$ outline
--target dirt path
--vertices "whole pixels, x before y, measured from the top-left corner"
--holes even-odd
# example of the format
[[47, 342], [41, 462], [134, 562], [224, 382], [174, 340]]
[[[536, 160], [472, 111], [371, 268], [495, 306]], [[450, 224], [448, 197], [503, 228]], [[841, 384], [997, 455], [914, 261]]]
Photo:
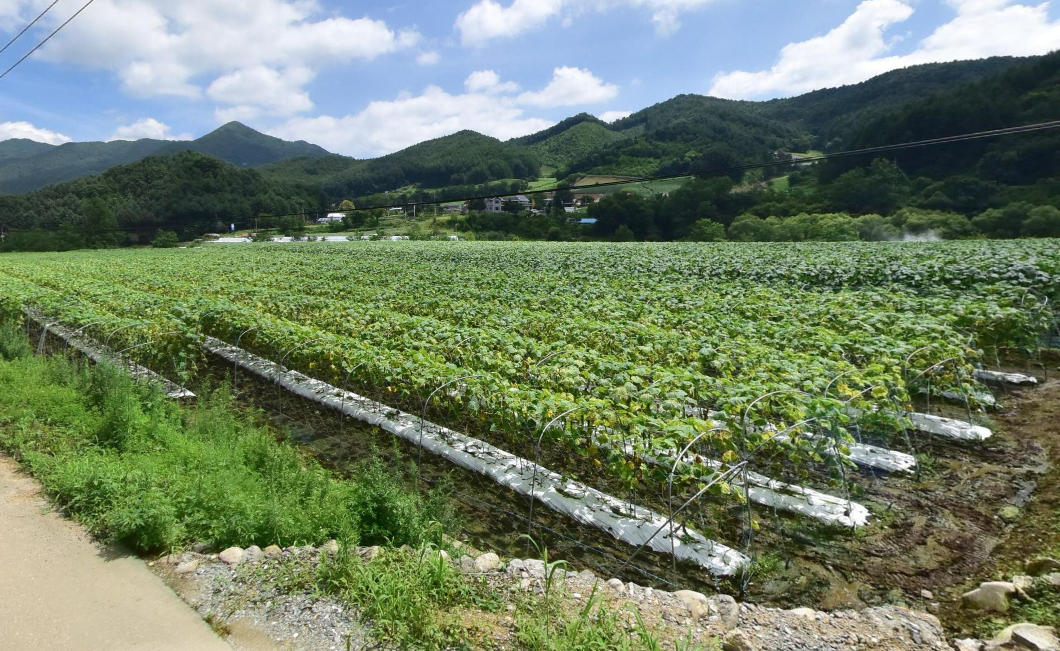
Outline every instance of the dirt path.
[[155, 651], [231, 651], [230, 646], [215, 635], [211, 629], [135, 556], [119, 554], [96, 545], [80, 526], [47, 511], [48, 502], [40, 496], [37, 482], [20, 472], [14, 460], [0, 454], [0, 594], [0, 646], [6, 651], [25, 651], [41, 649], [62, 649], [66, 651]]

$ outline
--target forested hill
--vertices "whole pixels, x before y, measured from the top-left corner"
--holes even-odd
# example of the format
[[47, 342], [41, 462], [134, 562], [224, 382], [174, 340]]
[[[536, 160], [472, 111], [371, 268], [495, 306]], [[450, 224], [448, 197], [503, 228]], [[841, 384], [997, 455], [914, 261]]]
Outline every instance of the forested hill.
[[[1000, 57], [984, 60], [922, 65], [888, 73], [859, 84], [813, 92], [799, 97], [765, 102], [733, 101], [697, 95], [682, 95], [645, 109], [609, 125], [588, 114], [577, 115], [539, 133], [501, 143], [469, 131], [430, 141], [379, 159], [360, 161], [339, 157], [317, 160], [293, 159], [264, 167], [262, 171], [272, 179], [309, 184], [323, 189], [326, 199], [334, 201], [415, 186], [424, 190], [448, 186], [455, 191], [440, 193], [444, 196], [459, 194], [454, 190], [470, 185], [528, 178], [522, 172], [533, 172], [537, 163], [547, 175], [571, 181], [586, 175], [639, 176], [676, 173], [767, 160], [778, 150], [799, 152], [842, 148], [867, 121], [899, 111], [909, 104], [1037, 60]], [[432, 161], [441, 165], [431, 170]]]
[[190, 151], [211, 155], [241, 167], [254, 167], [289, 158], [327, 156], [328, 152], [318, 146], [303, 142], [288, 142], [260, 133], [234, 121], [195, 141], [166, 141], [147, 139], [134, 141], [90, 142], [70, 143], [54, 146], [23, 140], [11, 140], [0, 142], [0, 194], [16, 194], [103, 172], [114, 167], [139, 161], [148, 156]]
[[[16, 196], [0, 196], [0, 212], [6, 229], [15, 233], [32, 229], [71, 233], [88, 239], [112, 235], [113, 229], [132, 229], [134, 243], [138, 232], [149, 239], [157, 229], [173, 230], [186, 237], [221, 228], [231, 221], [244, 223], [263, 213], [284, 214], [316, 208], [316, 193], [266, 179], [256, 170], [241, 169], [218, 159], [195, 152], [187, 151], [164, 156], [152, 156], [131, 164], [114, 168], [101, 175], [83, 178]], [[116, 244], [123, 243], [120, 235]]]

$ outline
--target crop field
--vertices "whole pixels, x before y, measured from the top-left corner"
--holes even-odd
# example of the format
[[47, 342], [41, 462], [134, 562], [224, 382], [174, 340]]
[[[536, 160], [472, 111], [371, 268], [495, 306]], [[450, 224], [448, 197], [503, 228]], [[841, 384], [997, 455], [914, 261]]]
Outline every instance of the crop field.
[[[437, 422], [548, 465], [593, 487], [634, 492], [660, 509], [670, 496], [704, 493], [739, 506], [751, 498], [780, 509], [786, 488], [754, 473], [765, 472], [835, 493], [842, 508], [820, 518], [846, 527], [859, 525], [844, 477], [869, 454], [909, 449], [909, 415], [947, 397], [958, 400], [961, 418], [975, 423], [990, 404], [989, 391], [977, 381], [976, 369], [1000, 366], [1003, 359], [1034, 355], [1056, 323], [1052, 306], [1060, 297], [1060, 242], [1041, 240], [1000, 242], [828, 244], [616, 244], [356, 242], [329, 246], [305, 244], [0, 256], [0, 310], [15, 315], [27, 306], [177, 380], [190, 377], [203, 362], [202, 341], [207, 335], [318, 379]], [[698, 527], [714, 530], [701, 516]]]

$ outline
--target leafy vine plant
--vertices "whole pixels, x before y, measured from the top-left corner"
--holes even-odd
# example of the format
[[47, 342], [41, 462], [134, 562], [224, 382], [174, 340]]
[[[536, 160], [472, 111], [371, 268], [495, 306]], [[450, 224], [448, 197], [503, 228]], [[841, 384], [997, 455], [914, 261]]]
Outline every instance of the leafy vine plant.
[[[17, 319], [27, 305], [151, 367], [191, 379], [203, 370], [202, 337], [217, 337], [317, 378], [495, 443], [523, 456], [560, 464], [562, 471], [664, 504], [674, 458], [687, 446], [693, 461], [673, 471], [674, 495], [695, 494], [719, 469], [777, 467], [796, 479], [820, 468], [845, 492], [850, 467], [844, 452], [867, 429], [883, 444], [912, 449], [902, 414], [918, 401], [965, 395], [969, 411], [979, 407], [973, 369], [1015, 353], [1033, 351], [1056, 319], [1060, 249], [1053, 241], [919, 243], [917, 244], [754, 245], [713, 248], [671, 244], [631, 247], [598, 244], [573, 249], [544, 243], [481, 243], [455, 251], [443, 243], [393, 243], [385, 247], [297, 244], [281, 249], [203, 247], [165, 256], [149, 251], [0, 257], [0, 314]], [[710, 490], [744, 509], [739, 486], [721, 481]]]

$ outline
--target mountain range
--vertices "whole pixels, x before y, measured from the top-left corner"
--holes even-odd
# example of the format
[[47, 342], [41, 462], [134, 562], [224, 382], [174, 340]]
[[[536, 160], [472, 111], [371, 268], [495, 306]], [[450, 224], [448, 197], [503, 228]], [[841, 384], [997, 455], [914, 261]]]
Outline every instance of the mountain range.
[[183, 151], [192, 151], [218, 158], [240, 167], [256, 167], [281, 160], [299, 157], [311, 158], [330, 155], [324, 148], [303, 141], [289, 142], [260, 133], [237, 122], [232, 122], [194, 141], [172, 141], [145, 139], [133, 141], [119, 140], [108, 142], [74, 142], [56, 146], [23, 139], [14, 139], [0, 142], [0, 193], [11, 194], [23, 193], [50, 185], [101, 173], [114, 167], [139, 161], [149, 156], [173, 154]]
[[[645, 176], [655, 174], [680, 174], [703, 169], [770, 160], [776, 151], [836, 151], [856, 144], [877, 143], [882, 132], [895, 141], [908, 140], [911, 133], [943, 132], [937, 135], [951, 135], [961, 121], [925, 123], [914, 129], [902, 121], [909, 110], [926, 111], [922, 106], [936, 97], [976, 95], [975, 85], [1016, 72], [1039, 82], [1052, 79], [1060, 68], [1060, 52], [1040, 57], [1019, 58], [1005, 57], [916, 66], [887, 73], [859, 84], [816, 91], [797, 97], [760, 102], [726, 100], [698, 95], [681, 95], [609, 124], [587, 114], [573, 116], [541, 132], [505, 142], [467, 130], [373, 159], [356, 159], [327, 152], [323, 147], [303, 142], [286, 142], [232, 122], [197, 140], [181, 142], [151, 140], [77, 143], [54, 146], [23, 140], [0, 141], [0, 194], [18, 194], [92, 175], [151, 157], [189, 151], [221, 159], [241, 169], [253, 168], [268, 182], [299, 189], [297, 195], [318, 195], [320, 206], [392, 192], [409, 193], [430, 191], [442, 198], [497, 189], [523, 188], [541, 176], [569, 181], [588, 175]], [[1040, 91], [1035, 116], [1059, 108], [1048, 102], [1043, 110]], [[1025, 83], [1005, 88], [1015, 97], [1023, 97]], [[960, 113], [961, 108], [949, 100], [947, 111]], [[972, 121], [976, 126], [990, 121], [985, 118]], [[1010, 120], [1023, 114], [1012, 109]]]

